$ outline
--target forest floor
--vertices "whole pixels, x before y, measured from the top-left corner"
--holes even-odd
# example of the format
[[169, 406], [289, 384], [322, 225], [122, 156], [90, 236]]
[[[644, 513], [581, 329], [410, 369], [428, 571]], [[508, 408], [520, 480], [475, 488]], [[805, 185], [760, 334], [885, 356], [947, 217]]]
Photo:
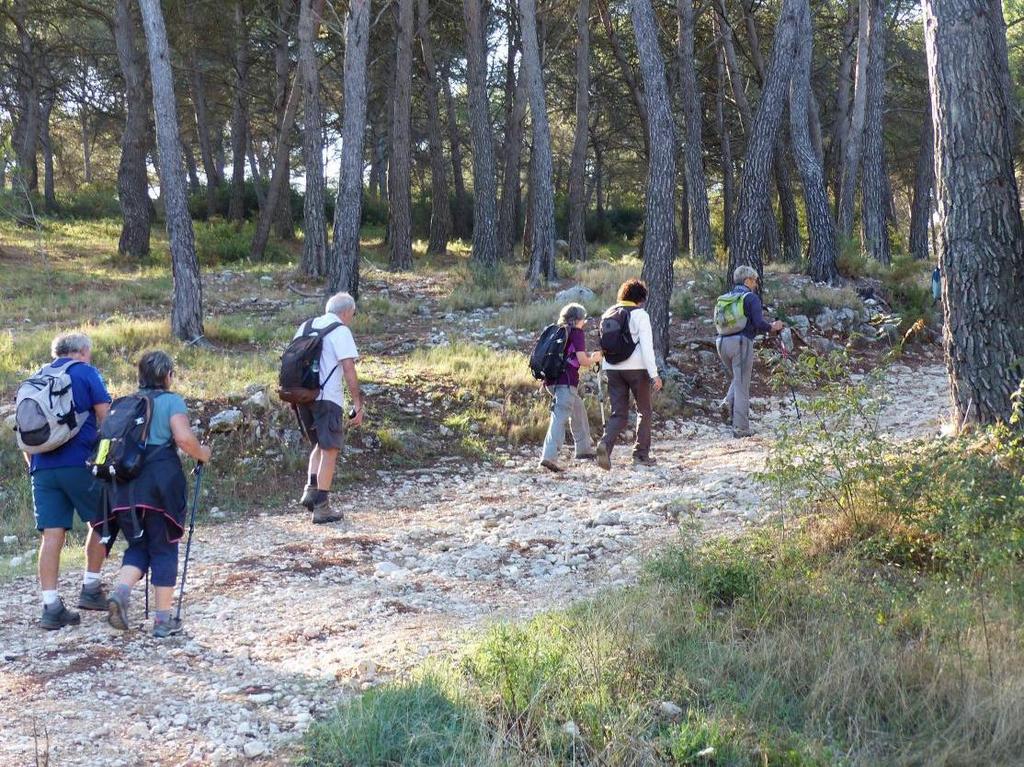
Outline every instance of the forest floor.
[[[143, 628], [141, 589], [131, 606], [137, 630], [125, 635], [110, 629], [103, 614], [83, 613], [82, 626], [49, 633], [37, 629], [38, 599], [35, 581], [22, 566], [0, 592], [0, 720], [7, 723], [0, 764], [25, 765], [44, 752], [55, 765], [283, 763], [296, 754], [301, 734], [345, 697], [379, 684], [455, 647], [469, 631], [496, 620], [517, 619], [633, 582], [646, 555], [685, 534], [730, 535], [773, 518], [755, 473], [762, 466], [776, 423], [795, 416], [790, 399], [766, 391], [762, 366], [753, 406], [758, 437], [738, 441], [708, 414], [725, 378], [696, 342], [680, 365], [688, 407], [663, 394], [655, 429], [656, 468], [633, 468], [625, 445], [616, 450], [610, 474], [566, 456], [572, 471], [556, 476], [537, 469], [538, 446], [472, 428], [478, 410], [447, 411], [457, 389], [437, 394], [395, 385], [370, 411], [404, 410], [409, 431], [392, 431], [396, 459], [368, 467], [366, 456], [380, 450], [387, 434], [358, 438], [334, 504], [347, 512], [344, 523], [317, 527], [288, 499], [302, 490], [301, 456], [286, 463], [274, 447], [257, 461], [260, 488], [275, 487], [265, 500], [233, 504], [225, 522], [197, 527], [188, 577], [184, 636], [158, 643]], [[415, 377], [417, 366], [401, 368], [414, 346], [460, 343], [490, 347], [495, 336], [517, 354], [527, 347], [536, 323], [517, 323], [507, 307], [483, 311], [444, 304], [451, 288], [432, 276], [386, 277], [372, 273], [364, 302], [387, 301], [383, 319], [363, 319], [371, 387], [387, 386], [389, 375]], [[313, 304], [295, 296], [284, 270], [212, 271], [206, 294], [221, 323], [211, 322], [215, 343], [238, 337], [238, 358], [252, 356], [262, 322], [290, 327]], [[937, 434], [947, 406], [947, 381], [935, 347], [925, 345], [889, 368], [882, 431], [896, 441]], [[491, 393], [480, 408], [535, 420], [545, 407], [537, 395], [510, 414], [511, 402]], [[702, 337], [698, 308], [692, 323], [675, 328], [675, 342]], [[495, 362], [496, 388], [524, 388], [520, 377], [504, 382], [505, 370]], [[72, 565], [62, 575], [67, 600], [81, 572]], [[603, 274], [609, 284], [630, 267], [626, 263]], [[204, 378], [191, 382], [198, 397], [213, 384]], [[258, 352], [265, 363], [276, 334]], [[228, 506], [223, 486], [213, 498]], [[215, 460], [208, 472], [229, 471]], [[32, 331], [48, 337], [51, 323]], [[130, 377], [130, 365], [113, 376]], [[204, 409], [204, 417], [228, 402]], [[428, 413], [432, 402], [445, 413]]]

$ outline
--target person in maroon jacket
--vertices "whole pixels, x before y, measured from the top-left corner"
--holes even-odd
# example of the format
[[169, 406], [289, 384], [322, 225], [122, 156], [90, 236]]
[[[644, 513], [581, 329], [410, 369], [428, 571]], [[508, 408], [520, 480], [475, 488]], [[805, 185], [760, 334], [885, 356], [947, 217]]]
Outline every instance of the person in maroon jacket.
[[560, 472], [565, 469], [557, 462], [558, 453], [565, 440], [566, 424], [570, 424], [575, 446], [575, 455], [577, 459], [595, 458], [586, 409], [578, 391], [580, 368], [598, 364], [602, 358], [600, 350], [590, 355], [586, 349], [586, 337], [583, 329], [587, 318], [586, 310], [581, 304], [571, 303], [562, 308], [557, 324], [568, 327], [568, 337], [565, 350], [566, 362], [564, 371], [558, 379], [545, 382], [545, 388], [552, 398], [551, 415], [548, 431], [544, 443], [540, 466], [554, 472]]

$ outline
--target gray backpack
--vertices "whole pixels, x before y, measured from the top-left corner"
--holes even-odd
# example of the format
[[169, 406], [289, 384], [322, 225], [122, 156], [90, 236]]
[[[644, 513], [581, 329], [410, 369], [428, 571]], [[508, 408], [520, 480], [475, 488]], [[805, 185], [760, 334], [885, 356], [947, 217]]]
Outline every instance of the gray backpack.
[[73, 399], [71, 379], [68, 370], [80, 361], [70, 360], [59, 365], [47, 365], [39, 373], [23, 382], [18, 389], [16, 397], [15, 430], [19, 449], [29, 454], [38, 454], [53, 451], [68, 442], [80, 431], [88, 416], [88, 412], [77, 412]]

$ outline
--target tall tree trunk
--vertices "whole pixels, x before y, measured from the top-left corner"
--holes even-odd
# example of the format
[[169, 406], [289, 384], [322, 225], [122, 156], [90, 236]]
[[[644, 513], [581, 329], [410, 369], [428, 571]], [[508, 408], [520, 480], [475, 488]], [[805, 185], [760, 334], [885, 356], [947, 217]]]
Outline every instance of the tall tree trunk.
[[347, 290], [357, 299], [359, 294], [359, 235], [361, 219], [363, 180], [363, 147], [366, 124], [367, 97], [366, 92], [367, 67], [366, 63], [369, 39], [369, 20], [371, 0], [350, 0], [346, 22], [346, 41], [344, 59], [344, 98], [343, 139], [339, 185], [334, 221], [334, 237], [327, 268], [329, 291]]
[[163, 15], [159, 0], [139, 0], [148, 50], [157, 138], [161, 167], [160, 178], [166, 213], [166, 224], [171, 255], [173, 284], [171, 327], [174, 336], [185, 341], [195, 341], [203, 337], [202, 285], [196, 256], [193, 229], [188, 207], [181, 146], [177, 123], [178, 115], [173, 85], [173, 76]]
[[466, 27], [467, 87], [473, 159], [474, 213], [472, 259], [476, 264], [489, 268], [497, 263], [497, 210], [495, 168], [487, 89], [486, 27], [481, 0], [463, 0], [463, 10]]
[[396, 7], [395, 49], [396, 55], [394, 89], [391, 104], [392, 115], [390, 137], [391, 147], [389, 169], [389, 266], [392, 271], [411, 270], [413, 266], [411, 232], [411, 129], [412, 43], [414, 20], [413, 0], [398, 0]]
[[868, 80], [866, 100], [862, 166], [862, 250], [883, 265], [889, 265], [891, 258], [890, 240], [888, 226], [892, 204], [891, 188], [888, 182], [884, 158], [885, 148], [883, 136], [886, 33], [884, 0], [872, 0], [869, 51]]
[[595, 216], [599, 222], [603, 222], [605, 215], [604, 172], [604, 152], [600, 143], [596, 139], [592, 139], [595, 157], [594, 189], [595, 205]]
[[[370, 131], [371, 142], [370, 155], [369, 191], [379, 202], [387, 199], [387, 174], [388, 154], [387, 150], [388, 138], [386, 133], [380, 134], [374, 120], [371, 120]], [[390, 97], [386, 101], [390, 103]]]
[[586, 162], [589, 131], [590, 89], [590, 0], [579, 0], [577, 19], [575, 133], [569, 175], [568, 201], [569, 205], [569, 221], [568, 238], [570, 259], [577, 261], [585, 261], [587, 253], [585, 230], [586, 218]]
[[[724, 60], [725, 69], [728, 76], [731, 91], [738, 110], [743, 128], [747, 135], [748, 145], [754, 120], [754, 114], [746, 95], [736, 53], [732, 30], [726, 11], [724, 0], [719, 0], [718, 18], [719, 34]], [[777, 260], [781, 250], [779, 225], [770, 203], [765, 210], [766, 216], [764, 226], [765, 249], [769, 260]], [[772, 168], [774, 169], [774, 158], [772, 158]], [[736, 223], [734, 216], [733, 223], [734, 228]]]
[[[183, 158], [185, 162], [189, 183], [189, 188], [190, 194], [197, 194], [200, 188], [200, 184], [195, 156], [191, 146], [185, 145], [183, 148]], [[162, 199], [162, 192], [160, 196]]]
[[206, 179], [207, 201], [208, 216], [213, 216], [216, 212], [216, 189], [219, 185], [219, 179], [214, 158], [210, 132], [211, 128], [205, 94], [205, 84], [195, 55], [193, 52], [190, 56], [190, 77], [195, 118], [201, 158]]
[[36, 47], [28, 27], [29, 0], [16, 0], [12, 9], [12, 17], [16, 24], [19, 38], [18, 58], [20, 71], [16, 79], [19, 112], [14, 134], [15, 153], [17, 162], [14, 183], [17, 192], [22, 195], [38, 191], [37, 153], [39, 129], [39, 75], [36, 57]]
[[289, 166], [287, 159], [290, 149], [289, 137], [294, 124], [300, 98], [301, 86], [301, 77], [297, 71], [286, 100], [285, 110], [280, 119], [280, 128], [278, 140], [274, 155], [273, 169], [266, 194], [266, 205], [260, 214], [250, 249], [250, 255], [253, 260], [262, 260], [268, 242], [275, 212], [279, 211], [279, 205], [282, 198], [287, 198], [290, 193], [290, 186], [288, 182]]
[[929, 243], [928, 239], [935, 177], [934, 168], [934, 134], [930, 104], [924, 116], [919, 141], [919, 149], [914, 183], [910, 222], [909, 241], [909, 253], [914, 259], [925, 260], [929, 258]]
[[809, 272], [814, 280], [831, 283], [837, 276], [837, 246], [835, 225], [832, 216], [821, 160], [814, 147], [809, 126], [811, 89], [810, 82], [813, 36], [808, 0], [799, 0], [797, 37], [798, 43], [798, 54], [790, 86], [790, 114], [792, 143], [797, 166], [802, 179], [809, 239]]
[[1014, 168], [1014, 106], [1008, 86], [1009, 70], [1002, 5], [996, 0], [923, 0], [925, 38], [935, 135], [937, 205], [942, 235], [940, 260], [943, 278], [944, 340], [954, 409], [957, 423], [1008, 421], [1012, 411], [1012, 395], [1021, 382], [1024, 353], [1024, 329], [1016, 299], [1024, 293], [1024, 229]]
[[228, 216], [229, 220], [241, 223], [245, 218], [244, 201], [245, 166], [247, 150], [248, 118], [249, 43], [249, 32], [242, 0], [234, 0], [235, 49], [234, 56], [234, 88], [231, 124], [232, 176]]
[[[290, 145], [291, 134], [294, 126], [294, 114], [288, 119], [288, 101], [291, 93], [290, 80], [291, 63], [289, 53], [289, 33], [297, 0], [280, 0], [274, 54], [275, 78], [275, 113], [277, 120], [276, 140], [278, 147]], [[275, 157], [280, 157], [284, 167], [278, 177], [276, 164], [270, 179], [277, 177], [283, 179], [283, 187], [278, 193], [272, 206], [275, 210], [274, 227], [277, 236], [284, 241], [294, 239], [294, 222], [291, 204], [291, 186], [290, 151], [281, 153], [275, 153]], [[268, 201], [272, 194], [268, 191]]]
[[430, 229], [427, 254], [442, 254], [446, 252], [452, 226], [447, 175], [445, 161], [440, 111], [440, 98], [437, 66], [434, 58], [430, 24], [430, 10], [428, 0], [418, 0], [419, 39], [426, 81], [424, 94], [427, 108], [427, 120], [431, 175], [431, 210]]
[[246, 153], [251, 176], [256, 194], [258, 207], [261, 216], [266, 209], [266, 180], [261, 171], [256, 156], [255, 140], [252, 134], [251, 127], [247, 126], [246, 137]]
[[530, 183], [533, 200], [531, 266], [527, 276], [532, 287], [539, 286], [541, 281], [556, 279], [554, 243], [555, 236], [552, 151], [537, 32], [537, 24], [535, 0], [519, 0], [520, 25], [523, 48], [522, 64], [530, 106], [532, 133], [532, 155]]
[[[781, 131], [773, 159], [773, 167], [781, 217], [782, 231], [783, 256], [788, 262], [798, 264], [801, 259], [801, 250], [798, 215], [791, 184], [788, 162], [788, 158], [791, 154], [787, 146], [785, 131]], [[759, 37], [753, 13], [753, 2], [749, 6], [745, 0], [741, 4], [751, 49], [751, 56], [760, 85], [763, 89], [766, 78], [765, 64], [762, 56]]]
[[325, 184], [323, 162], [323, 128], [320, 98], [319, 68], [313, 42], [317, 38], [323, 7], [323, 0], [301, 0], [300, 15], [298, 25], [299, 51], [299, 73], [302, 79], [304, 120], [303, 133], [303, 150], [306, 173], [304, 203], [304, 240], [300, 271], [306, 276], [317, 278], [324, 276], [326, 259]]
[[859, 16], [858, 37], [853, 101], [850, 113], [850, 123], [844, 148], [844, 152], [840, 174], [840, 192], [837, 213], [837, 226], [839, 234], [843, 239], [848, 240], [852, 237], [853, 229], [857, 180], [861, 164], [861, 152], [864, 135], [865, 115], [867, 99], [868, 79], [869, 46], [871, 30], [871, 0], [859, 0]]
[[450, 61], [441, 80], [442, 92], [445, 102], [454, 194], [452, 202], [452, 231], [455, 237], [463, 241], [469, 238], [471, 231], [469, 223], [469, 206], [466, 193], [463, 169], [462, 143], [458, 123], [455, 102], [450, 83]]
[[[521, 72], [518, 78], [514, 74], [514, 59], [511, 63], [512, 72], [507, 73], [506, 94], [511, 96], [506, 118], [505, 143], [503, 155], [502, 188], [499, 210], [498, 237], [499, 259], [505, 261], [513, 260], [520, 214], [522, 189], [521, 172], [523, 145], [524, 122], [527, 104], [526, 79]], [[516, 38], [516, 50], [519, 46], [517, 33]], [[514, 52], [510, 47], [510, 55]]]
[[776, 29], [771, 63], [767, 72], [757, 112], [751, 125], [738, 197], [733, 242], [730, 249], [730, 274], [735, 265], [750, 265], [763, 274], [762, 250], [765, 222], [770, 217], [769, 204], [769, 188], [772, 165], [773, 149], [777, 143], [796, 52], [795, 16], [793, 0], [784, 0]]
[[125, 84], [125, 100], [126, 116], [121, 138], [121, 154], [117, 177], [118, 195], [123, 221], [117, 251], [122, 255], [140, 259], [148, 256], [150, 251], [151, 203], [148, 193], [148, 179], [146, 157], [149, 146], [149, 96], [143, 56], [136, 43], [137, 26], [128, 0], [117, 0], [114, 23], [115, 40], [120, 67]]
[[648, 118], [650, 156], [648, 165], [644, 228], [643, 278], [650, 289], [646, 308], [651, 317], [655, 354], [661, 369], [668, 354], [670, 342], [669, 325], [669, 306], [674, 284], [674, 261], [678, 253], [674, 197], [676, 170], [675, 132], [668, 93], [664, 64], [658, 42], [657, 25], [650, 0], [628, 0], [643, 79], [643, 88]]
[[677, 0], [678, 28], [678, 48], [681, 100], [686, 139], [684, 149], [687, 203], [689, 211], [690, 253], [695, 260], [710, 261], [714, 255], [706, 180], [703, 157], [702, 120], [703, 114], [695, 67], [695, 18], [692, 0]]
[[[732, 237], [734, 198], [734, 180], [730, 130], [725, 118], [724, 104], [725, 100], [726, 80], [722, 48], [720, 44], [716, 49], [716, 76], [717, 82], [716, 105], [716, 124], [720, 141], [722, 181], [723, 227], [722, 233], [724, 246], [727, 250], [731, 247]], [[716, 18], [716, 30], [720, 36], [720, 19]]]
[[841, 38], [843, 46], [841, 50], [837, 78], [835, 109], [835, 116], [829, 150], [826, 157], [826, 174], [832, 187], [836, 211], [839, 204], [841, 167], [845, 154], [849, 134], [850, 100], [853, 84], [853, 67], [855, 44], [858, 25], [858, 17], [853, 7], [848, 7], [847, 18]]
[[44, 165], [44, 210], [48, 213], [53, 213], [57, 211], [58, 207], [55, 191], [54, 166], [54, 155], [50, 132], [50, 121], [54, 100], [53, 95], [48, 95], [42, 99], [40, 106], [39, 135], [39, 142], [43, 153]]
[[83, 159], [83, 179], [86, 184], [91, 184], [93, 180], [91, 156], [92, 144], [92, 138], [86, 111], [82, 109], [79, 114], [80, 129], [82, 141]]

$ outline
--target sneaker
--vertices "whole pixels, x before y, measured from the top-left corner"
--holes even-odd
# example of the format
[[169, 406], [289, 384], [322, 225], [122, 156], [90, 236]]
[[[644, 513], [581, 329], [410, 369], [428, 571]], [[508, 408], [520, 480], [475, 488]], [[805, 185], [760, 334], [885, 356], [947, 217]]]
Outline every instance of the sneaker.
[[644, 457], [633, 455], [633, 463], [636, 465], [641, 465], [651, 467], [657, 465], [657, 460], [651, 456]]
[[182, 633], [183, 629], [183, 625], [180, 619], [172, 617], [169, 621], [155, 622], [152, 632], [152, 636], [156, 638], [165, 638]]
[[299, 501], [300, 505], [305, 506], [307, 510], [312, 511], [316, 497], [316, 494], [318, 490], [316, 486], [307, 484], [304, 488], [303, 493]]
[[596, 451], [596, 460], [599, 467], [608, 472], [611, 467], [609, 449], [603, 442], [598, 444]]
[[547, 469], [552, 472], [557, 473], [564, 471], [563, 467], [562, 467], [557, 463], [553, 460], [549, 460], [545, 459], [540, 462], [540, 467]]
[[732, 417], [732, 409], [727, 399], [720, 402], [718, 409], [721, 418], [724, 423], [731, 423]]
[[77, 605], [78, 609], [97, 611], [103, 611], [107, 610], [107, 596], [101, 585], [97, 584], [96, 586], [90, 589], [83, 585], [79, 597]]
[[56, 603], [44, 607], [40, 621], [41, 627], [47, 630], [57, 630], [65, 626], [80, 624], [80, 615], [66, 608], [62, 599], [58, 599]]
[[108, 615], [108, 621], [110, 625], [122, 631], [129, 631], [128, 616], [128, 602], [116, 593], [110, 596], [107, 603]]

